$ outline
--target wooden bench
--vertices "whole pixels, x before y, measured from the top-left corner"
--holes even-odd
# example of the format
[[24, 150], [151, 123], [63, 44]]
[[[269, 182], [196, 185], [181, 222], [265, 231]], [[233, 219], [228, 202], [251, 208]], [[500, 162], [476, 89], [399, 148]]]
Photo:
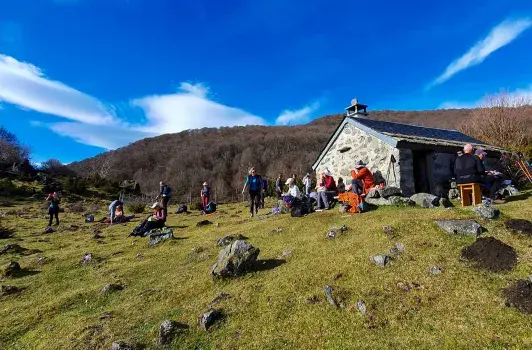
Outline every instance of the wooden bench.
[[465, 184], [457, 184], [460, 191], [461, 202], [462, 206], [469, 206], [473, 204], [476, 205], [482, 203], [482, 193], [481, 188], [479, 183], [469, 183]]

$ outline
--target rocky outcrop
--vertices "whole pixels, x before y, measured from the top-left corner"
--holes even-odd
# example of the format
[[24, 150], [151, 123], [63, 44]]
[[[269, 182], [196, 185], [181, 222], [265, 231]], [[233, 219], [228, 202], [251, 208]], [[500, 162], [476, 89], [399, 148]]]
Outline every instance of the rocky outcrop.
[[211, 270], [211, 275], [214, 277], [232, 277], [241, 275], [251, 268], [255, 262], [260, 252], [260, 250], [242, 240], [238, 240], [227, 246], [220, 251], [217, 262], [213, 266]]

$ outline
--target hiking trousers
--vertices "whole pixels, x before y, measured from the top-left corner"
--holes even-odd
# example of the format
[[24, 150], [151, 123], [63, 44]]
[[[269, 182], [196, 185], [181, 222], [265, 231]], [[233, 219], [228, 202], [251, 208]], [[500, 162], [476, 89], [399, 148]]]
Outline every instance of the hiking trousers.
[[250, 200], [249, 198], [250, 204], [250, 213], [252, 214], [257, 212], [260, 206], [261, 196], [261, 195], [260, 191], [256, 190], [250, 190], [249, 192]]
[[165, 216], [166, 217], [167, 217], [168, 211], [168, 204], [171, 198], [172, 197], [162, 197], [162, 205]]
[[207, 196], [202, 196], [202, 202], [203, 210], [205, 211], [208, 205], [209, 201], [209, 197]]
[[59, 212], [59, 208], [55, 209], [49, 209], [49, 225], [47, 226], [51, 226], [53, 221], [55, 215], [56, 225], [59, 225], [59, 221], [58, 216]]

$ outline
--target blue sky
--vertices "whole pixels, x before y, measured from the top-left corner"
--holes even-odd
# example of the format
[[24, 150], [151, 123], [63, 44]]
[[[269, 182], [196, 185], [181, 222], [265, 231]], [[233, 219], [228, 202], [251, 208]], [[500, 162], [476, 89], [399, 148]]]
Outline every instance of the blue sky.
[[370, 106], [370, 111], [380, 109], [412, 110], [476, 106], [484, 95], [506, 89], [514, 94], [532, 96], [532, 2], [528, 0], [414, 1], [330, 1], [308, 0], [304, 2], [273, 0], [266, 1], [162, 0], [0, 0], [0, 123], [18, 136], [23, 143], [31, 147], [34, 162], [54, 157], [66, 162], [83, 159], [143, 138], [194, 128], [253, 124], [277, 125], [304, 123], [322, 115], [341, 112], [354, 97]]

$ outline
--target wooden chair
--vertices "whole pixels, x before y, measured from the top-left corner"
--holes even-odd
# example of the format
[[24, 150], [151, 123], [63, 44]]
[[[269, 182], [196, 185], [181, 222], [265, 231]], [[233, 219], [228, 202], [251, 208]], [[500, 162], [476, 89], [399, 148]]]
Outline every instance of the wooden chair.
[[358, 195], [352, 192], [343, 192], [345, 193], [340, 193], [338, 196], [338, 200], [344, 204], [349, 206], [348, 213], [360, 213], [359, 203], [360, 205], [360, 203], [363, 199]]
[[462, 206], [470, 206], [472, 203], [471, 198], [473, 201], [473, 205], [482, 204], [482, 193], [481, 188], [479, 183], [469, 183], [465, 184], [457, 184], [460, 191], [461, 202]]

